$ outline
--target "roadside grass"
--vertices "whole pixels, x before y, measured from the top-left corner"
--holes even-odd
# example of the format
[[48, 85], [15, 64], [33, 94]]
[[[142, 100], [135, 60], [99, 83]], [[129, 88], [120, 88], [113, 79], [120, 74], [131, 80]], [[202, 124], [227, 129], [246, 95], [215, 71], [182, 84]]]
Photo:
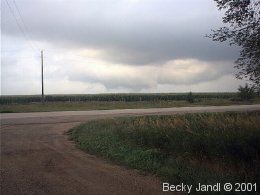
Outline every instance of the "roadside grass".
[[[122, 165], [141, 170], [145, 173], [154, 174], [160, 177], [163, 182], [169, 182], [172, 184], [178, 184], [180, 183], [198, 185], [198, 183], [209, 184], [221, 183], [250, 182], [259, 184], [260, 180], [260, 111], [252, 112], [205, 113], [163, 116], [124, 117], [92, 121], [85, 123], [73, 128], [68, 132], [70, 139], [74, 140], [81, 149], [85, 151], [105, 158]], [[220, 194], [224, 194], [223, 190]]]
[[135, 101], [131, 102], [123, 101], [100, 101], [78, 102], [46, 102], [44, 105], [38, 102], [36, 103], [28, 103], [6, 104], [1, 104], [0, 109], [0, 113], [25, 112], [39, 112], [62, 111], [73, 111], [96, 110], [120, 109], [150, 108], [163, 108], [172, 107], [195, 106], [218, 106], [231, 105], [254, 104], [260, 104], [260, 98], [256, 98], [252, 100], [246, 101], [233, 101], [230, 99], [211, 98], [209, 99], [197, 99], [194, 103], [190, 103], [186, 101], [180, 100], [176, 101], [170, 100], [172, 101]]

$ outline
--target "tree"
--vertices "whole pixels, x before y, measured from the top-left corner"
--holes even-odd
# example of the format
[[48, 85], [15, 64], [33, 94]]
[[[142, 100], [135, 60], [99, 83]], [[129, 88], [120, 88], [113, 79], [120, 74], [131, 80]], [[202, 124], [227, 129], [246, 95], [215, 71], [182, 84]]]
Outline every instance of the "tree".
[[239, 97], [243, 100], [248, 100], [253, 98], [254, 96], [254, 90], [247, 85], [249, 84], [246, 84], [245, 87], [240, 86], [238, 89], [239, 93]]
[[235, 62], [235, 68], [239, 69], [239, 71], [236, 75], [237, 78], [242, 79], [246, 79], [252, 83], [252, 87], [258, 90], [260, 89], [260, 0], [214, 0], [217, 4], [218, 10], [225, 10], [224, 16], [222, 19], [223, 23], [229, 25], [229, 27], [222, 27], [217, 30], [212, 30], [212, 34], [206, 35], [214, 41], [219, 41], [221, 42], [228, 41], [230, 45], [236, 45], [240, 47], [240, 56]]
[[192, 92], [189, 92], [187, 96], [187, 101], [190, 103], [194, 103], [194, 98]]

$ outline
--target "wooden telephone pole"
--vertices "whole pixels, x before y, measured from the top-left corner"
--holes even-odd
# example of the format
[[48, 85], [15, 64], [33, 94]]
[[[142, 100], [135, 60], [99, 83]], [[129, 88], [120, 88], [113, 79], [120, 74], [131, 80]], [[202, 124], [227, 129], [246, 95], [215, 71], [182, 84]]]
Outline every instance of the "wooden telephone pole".
[[42, 88], [42, 101], [43, 105], [45, 100], [44, 99], [44, 89], [43, 76], [43, 49], [41, 52], [41, 74]]

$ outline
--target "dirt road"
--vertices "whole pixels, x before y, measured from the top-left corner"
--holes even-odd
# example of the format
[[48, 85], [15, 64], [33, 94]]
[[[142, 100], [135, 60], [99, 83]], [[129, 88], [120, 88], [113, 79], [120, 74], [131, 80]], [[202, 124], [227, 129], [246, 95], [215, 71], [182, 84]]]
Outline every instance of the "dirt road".
[[81, 122], [86, 120], [99, 118], [102, 117], [125, 116], [128, 115], [143, 115], [166, 114], [186, 113], [203, 112], [212, 112], [235, 111], [245, 111], [260, 110], [260, 104], [256, 105], [244, 105], [222, 106], [195, 107], [188, 107], [166, 108], [139, 109], [131, 109], [109, 110], [104, 110], [82, 111], [71, 111], [49, 112], [45, 112], [23, 113], [11, 113], [1, 114], [1, 120], [2, 126], [8, 125], [19, 124], [35, 124], [58, 123]]
[[1, 186], [2, 184], [1, 194], [6, 195], [17, 194], [32, 194], [36, 195], [45, 194], [126, 194], [158, 194], [161, 190], [161, 186], [159, 181], [152, 177], [141, 176], [137, 172], [108, 163], [103, 160], [87, 154], [75, 148], [74, 144], [70, 142], [63, 133], [78, 123], [65, 123], [63, 124], [19, 125], [7, 127], [1, 130], [2, 137], [1, 172]]
[[123, 167], [117, 166], [91, 155], [85, 153], [76, 148], [74, 144], [68, 140], [64, 133], [70, 128], [76, 125], [81, 121], [85, 121], [95, 119], [101, 117], [106, 117], [126, 115], [163, 114], [189, 112], [201, 112], [205, 111], [210, 112], [220, 111], [249, 110], [260, 110], [260, 105], [255, 105], [251, 106], [210, 107], [152, 109], [123, 110], [72, 112], [33, 113], [17, 114], [1, 114], [1, 194], [5, 195], [20, 194], [88, 194], [92, 195], [117, 194], [162, 194], [162, 183], [156, 178], [152, 176], [145, 176], [134, 170], [129, 170]]

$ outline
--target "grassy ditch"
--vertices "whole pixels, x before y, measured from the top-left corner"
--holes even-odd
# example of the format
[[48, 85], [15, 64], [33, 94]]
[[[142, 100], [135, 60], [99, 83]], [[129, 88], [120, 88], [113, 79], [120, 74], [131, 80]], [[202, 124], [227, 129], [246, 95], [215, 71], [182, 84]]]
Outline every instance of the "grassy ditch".
[[251, 182], [259, 184], [260, 180], [260, 111], [253, 112], [207, 113], [163, 116], [126, 117], [91, 121], [71, 129], [68, 133], [71, 139], [75, 141], [80, 148], [90, 153], [98, 155], [117, 163], [123, 165], [157, 175], [164, 181], [167, 181], [173, 184], [183, 183], [188, 184], [198, 185], [198, 183], [209, 184], [229, 182], [231, 183], [240, 182]]
[[220, 106], [231, 105], [254, 104], [260, 104], [260, 98], [256, 98], [251, 100], [245, 101], [233, 101], [230, 99], [213, 98], [209, 99], [196, 99], [192, 104], [187, 101], [181, 100], [171, 100], [167, 101], [163, 100], [149, 101], [101, 101], [77, 102], [46, 102], [44, 105], [38, 102], [34, 103], [22, 103], [4, 104], [0, 104], [0, 113], [10, 113], [31, 112], [39, 112], [62, 111], [73, 111], [96, 110], [122, 109], [150, 108], [163, 108], [172, 107], [195, 106]]

